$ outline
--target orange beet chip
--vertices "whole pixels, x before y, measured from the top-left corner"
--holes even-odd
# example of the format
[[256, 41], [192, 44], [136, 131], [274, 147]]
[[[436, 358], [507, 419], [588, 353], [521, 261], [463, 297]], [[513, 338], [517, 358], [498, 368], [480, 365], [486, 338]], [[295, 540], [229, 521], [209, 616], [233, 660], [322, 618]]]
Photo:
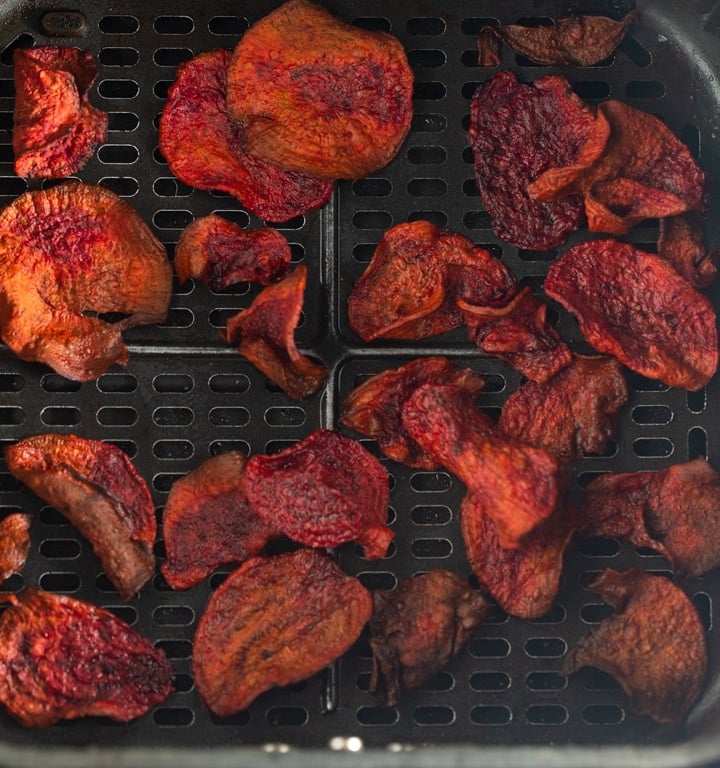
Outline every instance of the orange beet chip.
[[341, 21], [326, 10], [305, 0], [290, 0], [249, 28], [234, 50], [228, 73], [227, 102], [229, 113], [239, 126], [251, 153], [282, 168], [315, 174], [329, 178], [362, 178], [384, 166], [396, 155], [410, 128], [412, 116], [413, 75], [402, 46], [396, 38], [384, 32], [364, 30]]
[[153, 575], [155, 568], [153, 549], [156, 533], [155, 509], [148, 487], [124, 452], [111, 444], [70, 435], [42, 434], [26, 438], [5, 448], [5, 459], [12, 475], [23, 482], [38, 496], [53, 506], [69, 520], [91, 544], [107, 575], [124, 600], [130, 599]]
[[669, 261], [681, 275], [687, 279], [694, 288], [701, 289], [708, 287], [716, 279], [720, 258], [720, 250], [709, 250], [706, 244], [700, 214], [693, 212], [660, 219], [659, 227], [660, 231], [657, 246], [658, 254]]
[[178, 67], [176, 79], [169, 91], [159, 123], [159, 146], [172, 172], [183, 182], [198, 189], [223, 191], [233, 196], [250, 211], [265, 220], [283, 222], [324, 205], [331, 193], [335, 182], [308, 174], [282, 170], [274, 165], [249, 154], [241, 137], [231, 123], [226, 106], [227, 69], [230, 61], [230, 52], [222, 50], [201, 53]]
[[224, 337], [230, 343], [239, 344], [238, 350], [272, 381], [282, 388], [291, 398], [301, 399], [309, 397], [314, 394], [324, 385], [328, 372], [325, 366], [314, 362], [298, 352], [294, 339], [294, 332], [300, 317], [308, 269], [300, 264], [295, 270], [278, 283], [268, 286], [257, 296], [248, 309], [240, 312], [229, 319]]
[[90, 52], [71, 47], [42, 46], [34, 49], [16, 49], [13, 54], [14, 76], [16, 92], [12, 143], [15, 156], [15, 172], [21, 177], [50, 178], [62, 178], [74, 174], [86, 164], [96, 145], [104, 142], [107, 136], [108, 114], [91, 106], [88, 97], [88, 92], [97, 75], [97, 63]]
[[372, 611], [372, 597], [358, 580], [344, 573], [328, 555], [314, 550], [302, 549], [292, 553], [269, 558], [253, 558], [228, 577], [212, 595], [195, 634], [192, 663], [194, 681], [203, 700], [212, 711], [221, 716], [228, 716], [249, 706], [259, 694], [276, 686], [285, 686], [305, 679], [321, 670], [348, 650], [358, 638]]
[[11, 513], [0, 522], [0, 583], [14, 574], [22, 571], [29, 553], [31, 543], [29, 531], [32, 516], [22, 513]]
[[[128, 352], [120, 332], [134, 325], [162, 322], [166, 316], [172, 292], [172, 271], [164, 248], [134, 209], [108, 189], [75, 182], [67, 182], [49, 189], [24, 193], [0, 213], [0, 337], [21, 359], [43, 362], [67, 378], [83, 381], [99, 377], [112, 363], [127, 363]], [[110, 323], [102, 318], [105, 313], [121, 314], [121, 319]]]

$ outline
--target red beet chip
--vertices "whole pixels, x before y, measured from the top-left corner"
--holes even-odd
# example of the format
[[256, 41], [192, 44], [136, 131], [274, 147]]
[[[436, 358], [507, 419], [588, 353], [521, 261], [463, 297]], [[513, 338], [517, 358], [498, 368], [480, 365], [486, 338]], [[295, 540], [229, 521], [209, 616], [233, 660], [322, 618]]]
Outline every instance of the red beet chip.
[[334, 184], [331, 180], [299, 172], [285, 171], [247, 152], [240, 134], [234, 128], [227, 113], [226, 102], [227, 71], [231, 55], [229, 51], [217, 50], [203, 53], [180, 65], [162, 112], [159, 125], [159, 146], [173, 174], [186, 184], [204, 190], [218, 190], [230, 194], [252, 213], [265, 220], [283, 222], [322, 206], [331, 194]]
[[687, 279], [694, 288], [701, 289], [708, 287], [716, 278], [720, 259], [720, 252], [708, 249], [705, 242], [701, 216], [695, 212], [659, 219], [660, 232], [657, 246], [658, 254], [669, 261], [681, 275]]
[[128, 722], [144, 714], [167, 698], [172, 690], [173, 671], [164, 653], [109, 611], [70, 597], [28, 589], [18, 596], [10, 595], [10, 604], [0, 616], [0, 699], [12, 717], [26, 727], [47, 727], [61, 720], [90, 716], [105, 716], [121, 722]]
[[245, 456], [239, 452], [230, 452], [206, 460], [190, 473], [173, 484], [163, 511], [163, 530], [166, 554], [161, 570], [168, 583], [175, 589], [187, 589], [209, 575], [220, 565], [228, 563], [240, 563], [259, 553], [276, 532], [256, 514], [248, 502], [244, 486]]
[[707, 668], [707, 654], [704, 628], [695, 607], [682, 590], [665, 577], [650, 574], [634, 569], [621, 573], [607, 568], [589, 587], [616, 611], [582, 639], [566, 659], [563, 671], [567, 675], [585, 666], [595, 667], [615, 677], [630, 698], [634, 710], [660, 723], [674, 725], [681, 723], [697, 699], [702, 688]]
[[128, 600], [151, 578], [155, 569], [153, 550], [156, 533], [155, 509], [148, 487], [124, 452], [112, 444], [70, 435], [43, 434], [26, 438], [5, 448], [5, 459], [12, 475], [26, 484], [34, 493], [57, 509], [89, 540], [107, 575], [124, 600]]
[[527, 189], [528, 185], [549, 169], [575, 164], [595, 126], [595, 112], [573, 93], [569, 83], [561, 76], [546, 76], [529, 85], [519, 83], [513, 73], [506, 71], [499, 73], [476, 89], [470, 105], [469, 139], [474, 155], [477, 184], [483, 201], [492, 218], [493, 229], [498, 237], [521, 248], [543, 250], [553, 248], [564, 242], [569, 233], [579, 228], [583, 218], [583, 201], [579, 194], [548, 202], [541, 202], [531, 197]]
[[31, 541], [29, 531], [32, 517], [30, 515], [21, 513], [11, 513], [0, 522], [0, 583], [15, 573], [20, 573], [23, 569], [30, 550]]
[[93, 107], [89, 101], [88, 92], [97, 75], [97, 63], [90, 52], [71, 47], [42, 46], [31, 49], [16, 48], [13, 54], [15, 97], [12, 144], [15, 157], [15, 172], [22, 177], [47, 178], [62, 178], [74, 174], [86, 164], [97, 145], [105, 141], [107, 136], [108, 114]]
[[354, 540], [361, 544], [368, 560], [384, 557], [394, 533], [386, 526], [389, 497], [388, 474], [380, 462], [356, 441], [332, 431], [320, 429], [295, 445], [274, 455], [257, 455], [250, 458], [246, 466], [245, 485], [247, 496], [255, 512], [264, 520], [295, 541], [314, 547], [335, 547]]
[[709, 300], [697, 291], [667, 262], [659, 256], [645, 252], [631, 245], [613, 240], [596, 240], [576, 245], [550, 266], [544, 285], [545, 293], [577, 316], [582, 334], [596, 350], [613, 355], [631, 369], [651, 379], [657, 379], [669, 385], [695, 391], [705, 386], [715, 373], [718, 361], [718, 343], [715, 312]]
[[407, 434], [402, 424], [401, 413], [403, 405], [418, 386], [428, 383], [443, 384], [454, 384], [476, 396], [485, 386], [485, 378], [468, 368], [457, 368], [445, 357], [434, 356], [415, 360], [403, 366], [374, 375], [362, 383], [347, 396], [343, 404], [343, 410], [339, 420], [341, 424], [367, 437], [375, 438], [381, 450], [387, 457], [411, 467], [431, 471], [438, 468], [438, 463]]
[[253, 558], [232, 573], [212, 595], [195, 634], [192, 663], [194, 681], [204, 702], [216, 715], [227, 716], [247, 708], [259, 694], [276, 686], [284, 686], [304, 680], [321, 670], [343, 654], [356, 642], [372, 611], [372, 598], [358, 580], [344, 573], [330, 557], [318, 551], [302, 549], [292, 553], [269, 558]]
[[518, 547], [523, 537], [552, 514], [557, 500], [557, 462], [550, 454], [505, 436], [484, 413], [475, 407], [473, 395], [455, 385], [425, 385], [419, 386], [403, 406], [402, 423], [409, 435], [443, 466], [456, 475], [485, 508], [497, 527], [500, 544], [506, 547]]

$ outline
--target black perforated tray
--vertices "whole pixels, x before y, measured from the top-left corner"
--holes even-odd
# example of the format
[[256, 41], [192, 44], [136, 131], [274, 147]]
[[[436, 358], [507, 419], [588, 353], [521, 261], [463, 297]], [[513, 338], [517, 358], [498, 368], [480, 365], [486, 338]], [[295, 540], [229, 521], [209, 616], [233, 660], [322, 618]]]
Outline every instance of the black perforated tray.
[[[35, 513], [32, 551], [24, 574], [6, 585], [14, 592], [32, 584], [109, 607], [166, 650], [177, 672], [175, 690], [166, 703], [128, 726], [90, 718], [28, 733], [0, 714], [0, 765], [326, 765], [340, 762], [361, 765], [700, 765], [720, 761], [716, 695], [720, 641], [715, 612], [720, 604], [720, 573], [684, 582], [708, 629], [711, 663], [707, 694], [685, 728], [670, 731], [632, 713], [613, 679], [588, 669], [566, 680], [559, 672], [565, 653], [609, 611], [585, 587], [588, 575], [609, 566], [668, 572], [662, 557], [609, 540], [581, 542], [570, 551], [556, 608], [541, 620], [523, 623], [498, 612], [477, 630], [467, 649], [425, 688], [406, 694], [399, 708], [383, 708], [367, 690], [371, 663], [364, 637], [336, 666], [302, 684], [266, 693], [235, 718], [217, 719], [203, 707], [193, 687], [190, 663], [193, 633], [208, 597], [227, 569], [188, 592], [171, 592], [160, 576], [123, 606], [86, 543], [58, 514], [21, 487], [2, 466], [0, 473], [0, 513], [21, 508]], [[131, 357], [126, 369], [114, 368], [95, 382], [78, 385], [0, 349], [0, 440], [3, 444], [42, 431], [61, 431], [111, 441], [127, 451], [151, 486], [159, 515], [172, 482], [210, 455], [236, 448], [255, 453], [279, 450], [322, 426], [334, 428], [342, 399], [363, 377], [423, 354], [446, 353], [485, 374], [490, 382], [479, 403], [495, 414], [520, 377], [502, 362], [481, 356], [460, 331], [407, 346], [391, 342], [362, 345], [348, 328], [346, 308], [348, 293], [387, 226], [422, 217], [466, 235], [503, 259], [520, 281], [539, 291], [553, 253], [527, 253], [496, 240], [474, 184], [471, 154], [465, 136], [469, 101], [476, 84], [493, 74], [476, 66], [475, 34], [487, 20], [547, 22], [574, 10], [622, 15], [632, 3], [544, 0], [357, 0], [329, 0], [327, 7], [362, 27], [390, 30], [402, 40], [417, 78], [412, 131], [396, 160], [367, 180], [340, 183], [327, 206], [280, 227], [292, 244], [294, 262], [308, 265], [309, 279], [298, 346], [325, 361], [332, 371], [326, 392], [306, 402], [291, 401], [220, 340], [218, 332], [233, 311], [248, 306], [258, 289], [244, 284], [216, 294], [200, 283], [176, 286], [167, 323], [130, 331]], [[29, 186], [14, 175], [11, 142], [13, 96], [12, 49], [52, 43], [84, 46], [98, 55], [101, 70], [91, 100], [110, 113], [109, 137], [78, 178], [109, 187], [135, 206], [171, 252], [183, 227], [194, 218], [214, 211], [250, 227], [260, 223], [228, 196], [192, 190], [173, 178], [157, 148], [157, 120], [177, 65], [200, 51], [233, 47], [245, 29], [278, 2], [115, 0], [109, 2], [0, 2], [0, 205], [8, 203]], [[537, 67], [505, 50], [503, 64], [527, 81], [549, 72], [563, 72], [588, 102], [616, 97], [661, 116], [692, 150], [714, 180], [709, 239], [717, 247], [720, 204], [720, 59], [715, 31], [720, 15], [710, 2], [638, 1], [642, 19], [612, 57], [592, 68]], [[719, 391], [717, 377], [704, 392], [690, 394], [630, 375], [631, 398], [607, 455], [584, 458], [579, 465], [580, 484], [597, 472], [659, 468], [702, 455], [720, 469]], [[392, 476], [391, 512], [396, 539], [386, 559], [368, 563], [351, 546], [338, 552], [343, 566], [370, 587], [392, 588], [403, 576], [442, 565], [469, 576], [456, 519], [463, 486], [447, 472], [419, 472], [385, 461]], [[574, 322], [555, 307], [558, 329], [580, 349], [584, 348]], [[652, 223], [633, 230], [628, 239], [653, 249], [658, 229]], [[568, 246], [588, 236], [581, 231], [570, 238]]]

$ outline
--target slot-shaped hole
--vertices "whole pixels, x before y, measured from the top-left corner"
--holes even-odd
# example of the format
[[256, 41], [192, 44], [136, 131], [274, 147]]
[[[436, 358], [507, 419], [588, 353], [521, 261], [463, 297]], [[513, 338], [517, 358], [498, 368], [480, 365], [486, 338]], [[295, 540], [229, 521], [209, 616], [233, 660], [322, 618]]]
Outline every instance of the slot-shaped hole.
[[188, 60], [194, 56], [193, 51], [187, 48], [160, 48], [155, 50], [153, 57], [154, 63], [159, 66], [171, 66], [175, 67]]
[[456, 716], [455, 711], [452, 707], [444, 705], [424, 705], [416, 708], [413, 713], [413, 720], [417, 725], [426, 726], [445, 726], [450, 725], [455, 722]]
[[240, 440], [215, 440], [210, 443], [209, 448], [209, 452], [211, 456], [215, 456], [232, 451], [239, 451], [247, 455], [250, 453], [250, 446], [246, 441]]
[[99, 180], [98, 184], [103, 187], [110, 190], [120, 197], [134, 197], [139, 191], [139, 184], [137, 180], [131, 177], [104, 177]]
[[139, 21], [136, 17], [129, 15], [108, 15], [100, 19], [99, 24], [100, 31], [107, 34], [135, 34], [139, 29]]
[[118, 66], [122, 67], [133, 66], [137, 64], [139, 60], [139, 50], [129, 47], [104, 47], [99, 54], [99, 59], [100, 63], [106, 66]]
[[193, 710], [185, 707], [161, 707], [153, 711], [153, 719], [156, 725], [167, 728], [178, 727], [188, 727], [193, 724], [195, 717]]
[[249, 23], [247, 18], [238, 16], [213, 16], [208, 23], [208, 28], [211, 34], [220, 35], [242, 35], [249, 27]]
[[396, 724], [400, 719], [399, 711], [394, 707], [369, 706], [365, 706], [358, 709], [356, 715], [357, 720], [361, 725], [372, 726], [391, 726]]
[[49, 406], [42, 409], [40, 415], [41, 422], [47, 426], [59, 427], [64, 426], [75, 426], [81, 422], [81, 413], [78, 408], [71, 406]]
[[134, 607], [125, 605], [103, 605], [102, 607], [112, 613], [118, 618], [131, 626], [137, 622], [138, 618], [138, 612]]
[[492, 227], [492, 217], [487, 211], [471, 211], [465, 213], [463, 219], [463, 225], [469, 229], [478, 230], [490, 230]]
[[567, 643], [561, 638], [531, 638], [525, 642], [525, 651], [527, 655], [533, 658], [558, 658], [564, 656], [567, 651]]
[[414, 197], [435, 197], [443, 195], [447, 192], [447, 184], [443, 179], [435, 178], [417, 178], [409, 181], [407, 187], [408, 193]]
[[161, 427], [175, 427], [188, 426], [194, 422], [194, 412], [191, 408], [185, 407], [159, 407], [154, 410], [152, 417], [155, 424]]
[[407, 157], [410, 163], [415, 164], [439, 164], [444, 162], [447, 158], [447, 152], [443, 147], [437, 146], [417, 146], [408, 148]]
[[353, 215], [353, 226], [358, 229], [378, 229], [383, 230], [389, 229], [393, 222], [392, 217], [387, 211], [359, 211]]
[[357, 17], [351, 21], [353, 25], [369, 31], [375, 31], [390, 32], [392, 27], [389, 19], [385, 17]]
[[431, 113], [423, 113], [415, 111], [412, 120], [412, 132], [441, 132], [445, 130], [447, 126], [447, 120], [445, 116], [441, 114]]
[[16, 177], [0, 177], [0, 194], [7, 196], [16, 196], [21, 194], [27, 190], [27, 180]]
[[368, 177], [370, 178], [358, 179], [352, 182], [352, 190], [353, 194], [359, 197], [385, 197], [391, 194], [392, 190], [392, 184], [388, 179]]
[[155, 643], [155, 647], [161, 649], [171, 659], [186, 659], [191, 657], [192, 653], [192, 642], [189, 640], [179, 640], [174, 639], [170, 640], [160, 640]]
[[25, 386], [25, 378], [21, 374], [11, 373], [0, 373], [0, 392], [5, 392], [9, 393], [22, 391]]
[[512, 712], [509, 707], [505, 706], [483, 705], [473, 707], [470, 713], [471, 722], [476, 725], [483, 726], [499, 726], [508, 725], [512, 719]]
[[215, 374], [209, 378], [208, 385], [211, 391], [220, 394], [240, 394], [248, 391], [251, 385], [249, 377], [244, 374]]
[[5, 426], [16, 426], [21, 424], [25, 421], [26, 415], [23, 408], [18, 406], [0, 406], [0, 425]]
[[392, 572], [382, 571], [368, 571], [362, 572], [357, 575], [358, 580], [369, 590], [378, 590], [376, 589], [391, 590], [397, 586], [397, 578]]
[[692, 427], [688, 433], [688, 451], [689, 459], [700, 458], [698, 457], [707, 458], [708, 454], [708, 443], [706, 431], [700, 427]]
[[181, 230], [188, 226], [193, 220], [193, 215], [191, 211], [183, 209], [164, 209], [156, 212], [153, 217], [153, 223], [157, 228], [162, 229], [171, 230], [169, 229]]
[[159, 473], [154, 476], [152, 482], [153, 487], [158, 491], [162, 493], [169, 493], [169, 492], [176, 481], [184, 476], [182, 473]]
[[303, 726], [309, 721], [309, 715], [306, 708], [297, 706], [277, 706], [272, 708], [268, 711], [266, 716], [269, 724], [276, 727], [285, 726]]
[[264, 415], [265, 422], [270, 426], [279, 427], [292, 427], [301, 426], [307, 421], [307, 415], [304, 409], [297, 407], [286, 406], [288, 407], [274, 407], [267, 409]]
[[139, 158], [139, 150], [134, 145], [124, 144], [106, 144], [98, 149], [98, 158], [102, 164], [109, 164], [130, 165], [136, 163]]
[[73, 572], [53, 572], [42, 574], [38, 582], [41, 589], [50, 592], [70, 593], [75, 592], [80, 588], [81, 582], [79, 575]]
[[416, 49], [408, 52], [408, 61], [412, 68], [425, 68], [432, 69], [444, 66], [447, 60], [445, 52], [437, 49]]
[[563, 725], [568, 721], [569, 717], [568, 711], [566, 707], [561, 705], [542, 704], [544, 705], [535, 705], [528, 708], [526, 715], [528, 722], [532, 725]]
[[509, 689], [511, 685], [511, 679], [509, 675], [503, 672], [476, 672], [471, 675], [470, 680], [470, 686], [473, 691], [504, 691]]
[[139, 117], [135, 113], [129, 112], [111, 112], [108, 118], [108, 132], [130, 132], [136, 130], [139, 125]]
[[44, 374], [41, 380], [41, 386], [46, 392], [53, 393], [70, 393], [79, 391], [81, 387], [81, 382], [70, 380], [58, 374]]
[[610, 96], [611, 90], [609, 83], [605, 81], [578, 81], [573, 84], [573, 89], [580, 98], [588, 101], [605, 99]]
[[154, 20], [153, 27], [156, 33], [161, 34], [190, 34], [194, 29], [194, 23], [191, 17], [175, 15], [172, 16], [169, 15], [165, 16], [159, 16]]
[[136, 391], [137, 387], [137, 379], [133, 374], [123, 373], [105, 373], [98, 378], [96, 384], [99, 391], [106, 393], [128, 394]]
[[668, 438], [655, 437], [657, 438], [638, 438], [633, 443], [633, 452], [637, 457], [658, 458], [663, 458], [671, 456], [674, 451], [674, 443]]
[[191, 187], [174, 178], [160, 177], [153, 182], [153, 192], [160, 197], [188, 197], [193, 191]]
[[412, 553], [415, 557], [423, 559], [434, 558], [447, 558], [453, 553], [453, 546], [451, 541], [447, 539], [417, 539], [412, 542], [410, 549]]
[[194, 381], [191, 375], [185, 374], [171, 373], [169, 374], [159, 374], [154, 377], [153, 382], [153, 389], [157, 392], [165, 394], [168, 393], [174, 393], [183, 394], [191, 392], [194, 387]]
[[444, 34], [446, 30], [446, 23], [444, 19], [439, 17], [413, 17], [407, 20], [406, 26], [407, 32], [411, 35], [423, 35], [438, 36]]
[[245, 427], [250, 421], [250, 413], [245, 407], [215, 407], [211, 409], [208, 415], [209, 423], [214, 426], [221, 427]]
[[421, 505], [413, 508], [411, 514], [411, 518], [414, 524], [422, 526], [445, 525], [451, 522], [453, 514], [450, 508], [443, 505]]
[[131, 407], [105, 406], [99, 409], [96, 416], [98, 424], [110, 427], [131, 426], [137, 423], [138, 419], [138, 414], [135, 408]]
[[673, 412], [668, 406], [660, 405], [653, 405], [651, 406], [636, 406], [632, 411], [632, 418], [635, 423], [645, 425], [664, 425], [668, 424], [672, 421], [674, 416]]
[[476, 658], [503, 658], [508, 656], [512, 650], [508, 640], [504, 638], [482, 637], [476, 637], [471, 640], [469, 647], [471, 655]]
[[125, 80], [115, 79], [113, 80], [104, 80], [98, 84], [98, 94], [104, 98], [111, 99], [130, 99], [134, 98], [139, 94], [140, 88], [138, 83], [133, 80]]
[[413, 490], [417, 492], [445, 492], [452, 486], [452, 478], [447, 472], [417, 472], [412, 475], [410, 479], [410, 485]]
[[419, 100], [442, 100], [447, 94], [447, 87], [444, 83], [435, 81], [415, 81], [413, 91], [413, 98]]
[[82, 548], [80, 542], [70, 539], [47, 539], [41, 542], [39, 549], [41, 555], [46, 558], [51, 559], [75, 559], [80, 555]]
[[608, 704], [591, 705], [584, 708], [582, 712], [582, 717], [585, 722], [591, 725], [618, 725], [622, 723], [625, 718], [625, 712], [623, 708], [618, 705]]
[[424, 221], [428, 221], [441, 229], [446, 228], [448, 220], [447, 214], [441, 211], [435, 211], [419, 210], [408, 215], [408, 221], [410, 222], [419, 220]]
[[546, 672], [536, 671], [528, 674], [526, 678], [526, 684], [529, 689], [535, 691], [555, 691], [564, 690], [567, 685], [567, 677], [556, 672]]
[[166, 460], [185, 460], [193, 457], [194, 453], [194, 448], [193, 443], [187, 440], [157, 440], [153, 446], [153, 454], [156, 458]]

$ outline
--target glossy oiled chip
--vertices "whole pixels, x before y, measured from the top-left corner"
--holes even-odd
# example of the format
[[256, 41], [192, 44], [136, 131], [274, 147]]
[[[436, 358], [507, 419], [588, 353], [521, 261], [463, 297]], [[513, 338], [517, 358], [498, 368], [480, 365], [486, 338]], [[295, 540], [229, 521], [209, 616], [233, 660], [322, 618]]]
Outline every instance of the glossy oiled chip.
[[457, 368], [445, 357], [434, 356], [415, 360], [403, 366], [374, 375], [355, 388], [345, 400], [339, 422], [365, 436], [374, 438], [385, 455], [408, 466], [430, 471], [438, 468], [438, 463], [407, 434], [402, 424], [401, 417], [402, 406], [419, 385], [428, 383], [443, 384], [454, 384], [475, 395], [485, 387], [485, 379], [470, 368]]
[[292, 398], [303, 399], [311, 396], [324, 386], [328, 372], [324, 365], [314, 362], [299, 352], [295, 344], [294, 335], [300, 317], [308, 271], [304, 265], [300, 265], [281, 281], [264, 289], [254, 300], [249, 308], [228, 319], [224, 337], [229, 343], [239, 344], [238, 351], [271, 380], [279, 386]]
[[89, 540], [107, 575], [124, 600], [130, 599], [153, 575], [155, 568], [153, 549], [156, 532], [155, 508], [147, 486], [126, 454], [112, 444], [70, 435], [50, 433], [26, 438], [5, 448], [5, 456], [10, 473], [23, 482], [38, 496], [56, 508]]
[[660, 232], [657, 245], [658, 254], [669, 261], [681, 275], [687, 279], [695, 288], [702, 289], [710, 285], [717, 277], [720, 252], [707, 248], [700, 214], [693, 212], [661, 219], [659, 223]]
[[387, 526], [389, 480], [387, 472], [380, 462], [358, 442], [331, 430], [318, 429], [296, 444], [276, 454], [251, 456], [246, 466], [245, 491], [254, 511], [269, 524], [297, 542], [316, 547], [335, 547], [346, 542], [355, 541], [361, 544], [368, 560], [384, 557], [394, 533]]
[[[83, 381], [99, 377], [111, 363], [127, 363], [128, 353], [120, 331], [135, 325], [162, 322], [166, 316], [172, 292], [172, 271], [164, 248], [133, 208], [108, 189], [67, 181], [49, 189], [23, 193], [0, 213], [0, 337], [21, 359], [43, 362], [65, 377]], [[107, 313], [118, 314], [121, 318], [113, 323], [102, 317]]]
[[13, 718], [26, 727], [47, 727], [61, 720], [90, 716], [105, 716], [121, 722], [128, 722], [144, 714], [167, 698], [172, 690], [172, 668], [164, 652], [109, 611], [70, 597], [29, 589], [17, 596], [10, 596], [10, 604], [0, 616], [0, 700]]
[[322, 206], [331, 194], [334, 185], [333, 181], [302, 173], [285, 171], [248, 153], [240, 134], [233, 126], [227, 112], [226, 101], [227, 70], [230, 60], [230, 51], [217, 50], [203, 53], [180, 65], [162, 112], [159, 125], [159, 145], [172, 173], [185, 183], [198, 189], [223, 191], [233, 196], [250, 211], [265, 220], [283, 222]]
[[718, 342], [715, 311], [709, 300], [697, 291], [667, 262], [657, 255], [645, 252], [629, 244], [613, 240], [596, 240], [576, 245], [550, 266], [544, 285], [545, 293], [577, 316], [581, 331], [589, 343], [598, 351], [614, 355], [625, 365], [649, 378], [661, 380], [668, 385], [698, 391], [707, 384], [715, 373], [718, 362]]
[[394, 36], [381, 31], [370, 31], [345, 23], [323, 8], [305, 0], [289, 0], [249, 28], [235, 48], [228, 72], [227, 101], [229, 113], [239, 126], [250, 152], [282, 168], [307, 172], [330, 178], [359, 178], [383, 167], [396, 155], [409, 130], [412, 117], [413, 74], [402, 46]]
[[445, 569], [436, 569], [401, 580], [394, 590], [378, 590], [373, 593], [374, 608], [370, 623], [369, 643], [373, 653], [373, 670], [369, 688], [371, 692], [382, 691], [385, 705], [396, 706], [402, 691], [420, 686], [444, 668], [450, 660], [460, 652], [476, 628], [488, 615], [490, 606], [457, 575]]
[[29, 553], [31, 542], [29, 532], [31, 521], [31, 516], [23, 513], [11, 513], [0, 522], [0, 583], [14, 574], [22, 571]]
[[227, 716], [248, 707], [259, 694], [276, 686], [283, 686], [303, 680], [321, 670], [348, 650], [358, 638], [372, 611], [372, 597], [358, 580], [344, 573], [328, 555], [314, 550], [301, 549], [293, 553], [269, 558], [253, 558], [228, 577], [212, 595], [195, 634], [192, 663], [194, 681], [204, 702], [216, 715]]
[[614, 676], [630, 698], [634, 710], [664, 724], [678, 724], [683, 720], [699, 696], [707, 670], [707, 653], [704, 629], [696, 609], [684, 592], [667, 578], [633, 569], [622, 573], [607, 568], [589, 587], [616, 611], [584, 637], [566, 659], [563, 672], [571, 673], [585, 666], [593, 666]]
[[19, 177], [62, 178], [74, 174], [86, 164], [97, 145], [105, 141], [107, 136], [108, 114], [93, 107], [88, 100], [88, 92], [97, 75], [97, 63], [90, 52], [71, 47], [43, 46], [32, 49], [16, 48], [13, 55], [15, 94], [12, 141], [15, 158], [15, 171]]
[[277, 532], [256, 514], [248, 502], [244, 486], [245, 457], [241, 452], [234, 451], [209, 458], [188, 474], [173, 484], [163, 511], [163, 532], [166, 554], [161, 570], [168, 583], [175, 589], [186, 589], [201, 581], [220, 565], [226, 563], [240, 563], [257, 554]]

